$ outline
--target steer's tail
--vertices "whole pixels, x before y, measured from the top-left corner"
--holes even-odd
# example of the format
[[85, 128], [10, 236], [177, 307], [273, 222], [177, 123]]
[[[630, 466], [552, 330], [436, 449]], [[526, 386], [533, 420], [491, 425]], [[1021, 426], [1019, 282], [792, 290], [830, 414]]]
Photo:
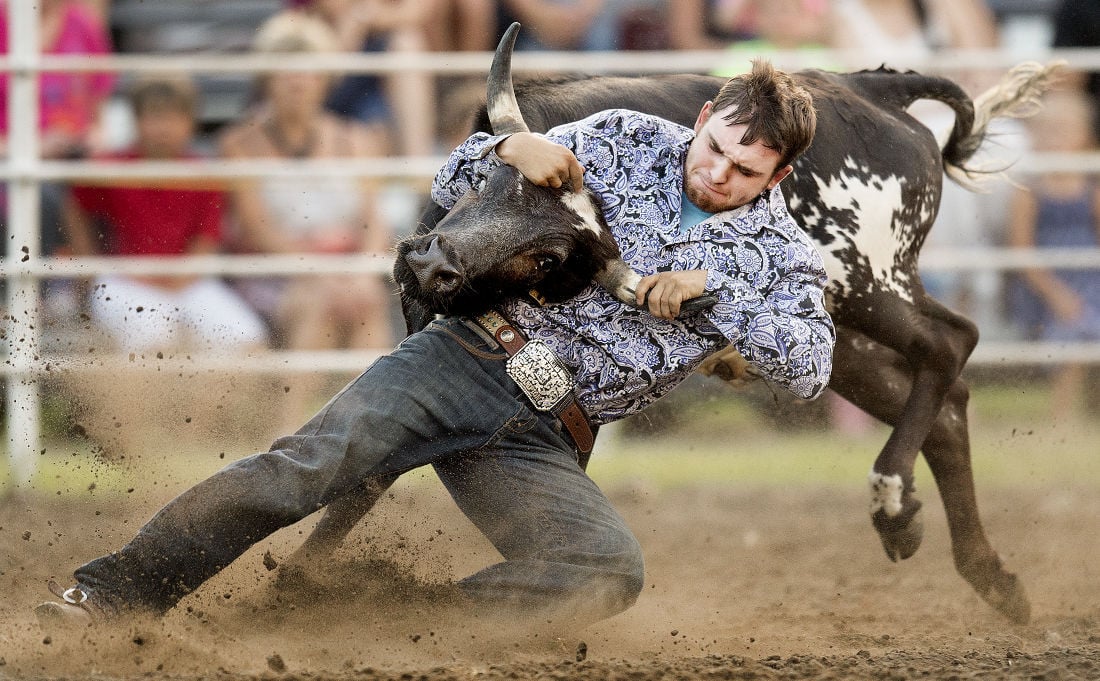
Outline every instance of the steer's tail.
[[[956, 123], [942, 152], [944, 168], [948, 176], [960, 184], [969, 188], [976, 187], [980, 178], [989, 174], [991, 170], [970, 167], [966, 165], [985, 139], [989, 123], [995, 118], [1023, 118], [1034, 114], [1040, 105], [1040, 96], [1051, 86], [1062, 63], [1044, 65], [1034, 62], [1024, 62], [1012, 68], [999, 83], [975, 98], [972, 108], [966, 105], [961, 112], [959, 102], [942, 100], [956, 111]], [[1001, 168], [991, 172], [997, 172], [1005, 169]]]

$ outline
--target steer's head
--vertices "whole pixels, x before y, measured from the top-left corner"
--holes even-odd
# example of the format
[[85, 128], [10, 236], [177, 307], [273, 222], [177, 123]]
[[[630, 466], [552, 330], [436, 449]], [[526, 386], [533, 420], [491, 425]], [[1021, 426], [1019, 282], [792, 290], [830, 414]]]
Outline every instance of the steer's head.
[[561, 301], [579, 292], [609, 260], [618, 257], [618, 249], [590, 195], [533, 185], [516, 170], [505, 165], [492, 173], [481, 187], [467, 193], [429, 233], [404, 240], [398, 246], [395, 276], [403, 294], [435, 313], [469, 314], [485, 309], [504, 296], [524, 295], [533, 291], [548, 302]]
[[[618, 249], [592, 193], [536, 186], [510, 166], [503, 166], [492, 172], [483, 184], [464, 195], [432, 231], [399, 242], [393, 274], [405, 301], [416, 303], [434, 314], [471, 314], [485, 309], [505, 296], [526, 295], [533, 291], [547, 302], [558, 302], [574, 295], [595, 278], [625, 300], [637, 278], [620, 260]], [[510, 72], [511, 54], [519, 25], [514, 23], [502, 37], [488, 79], [488, 113], [495, 134], [527, 131], [514, 94]]]

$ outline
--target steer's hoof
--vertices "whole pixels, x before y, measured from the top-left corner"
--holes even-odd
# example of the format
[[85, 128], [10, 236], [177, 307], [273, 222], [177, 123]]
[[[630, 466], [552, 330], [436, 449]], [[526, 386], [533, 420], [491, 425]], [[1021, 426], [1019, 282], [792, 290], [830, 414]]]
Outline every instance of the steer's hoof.
[[1031, 608], [1025, 589], [1016, 575], [1005, 570], [999, 557], [994, 554], [992, 558], [970, 563], [957, 563], [960, 573], [971, 585], [979, 596], [991, 606], [1015, 624], [1026, 624], [1030, 621]]
[[1015, 574], [1003, 573], [997, 583], [984, 590], [978, 590], [979, 594], [988, 604], [1001, 613], [1015, 624], [1027, 624], [1030, 619], [1031, 610], [1030, 603], [1024, 588]]
[[921, 502], [910, 497], [905, 499], [901, 512], [894, 516], [888, 516], [881, 508], [872, 515], [872, 522], [880, 537], [884, 550], [891, 561], [896, 562], [910, 557], [919, 549], [923, 536], [923, 523], [921, 511]]

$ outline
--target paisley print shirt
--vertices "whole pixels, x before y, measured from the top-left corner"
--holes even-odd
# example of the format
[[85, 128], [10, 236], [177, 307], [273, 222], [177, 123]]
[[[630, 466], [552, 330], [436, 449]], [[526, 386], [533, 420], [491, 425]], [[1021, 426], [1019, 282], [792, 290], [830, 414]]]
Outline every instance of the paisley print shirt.
[[[778, 185], [744, 208], [717, 214], [683, 231], [680, 227], [684, 159], [694, 134], [689, 128], [634, 111], [610, 110], [547, 131], [546, 137], [571, 149], [585, 169], [584, 183], [597, 197], [625, 261], [643, 277], [660, 271], [707, 269], [706, 291], [717, 295], [719, 302], [708, 310], [673, 320], [661, 319], [616, 300], [595, 282], [569, 301], [541, 307], [522, 299], [503, 300], [499, 309], [530, 338], [545, 341], [577, 375], [577, 396], [595, 423], [602, 424], [633, 414], [670, 391], [709, 355], [730, 344], [771, 381], [804, 398], [816, 398], [826, 387], [831, 371], [835, 332], [824, 302], [825, 273], [822, 259], [789, 213]], [[431, 195], [438, 204], [447, 209], [503, 162], [492, 151], [503, 138], [478, 132], [457, 148], [435, 178]]]

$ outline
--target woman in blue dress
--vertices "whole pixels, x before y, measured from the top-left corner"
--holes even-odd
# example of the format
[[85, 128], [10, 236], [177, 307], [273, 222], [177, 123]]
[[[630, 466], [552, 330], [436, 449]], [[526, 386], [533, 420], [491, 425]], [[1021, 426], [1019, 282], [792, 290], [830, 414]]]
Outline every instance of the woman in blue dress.
[[[1055, 172], [1036, 176], [1030, 185], [1017, 191], [1013, 201], [1010, 224], [1010, 245], [1022, 248], [1088, 249], [1100, 247], [1100, 180], [1092, 175], [1076, 172]], [[1100, 269], [1029, 269], [1023, 271], [1013, 287], [1012, 313], [1029, 338], [1057, 342], [1100, 342]], [[1092, 114], [1090, 102], [1081, 92], [1069, 90], [1050, 94], [1045, 100], [1042, 111], [1029, 121], [1035, 150], [1051, 152], [1084, 152], [1096, 148], [1091, 127]], [[1077, 397], [1085, 387], [1089, 372], [1084, 365], [1061, 364], [1053, 377], [1051, 409], [1055, 416], [1073, 413]], [[1096, 397], [1096, 386], [1091, 384], [1089, 393]]]

